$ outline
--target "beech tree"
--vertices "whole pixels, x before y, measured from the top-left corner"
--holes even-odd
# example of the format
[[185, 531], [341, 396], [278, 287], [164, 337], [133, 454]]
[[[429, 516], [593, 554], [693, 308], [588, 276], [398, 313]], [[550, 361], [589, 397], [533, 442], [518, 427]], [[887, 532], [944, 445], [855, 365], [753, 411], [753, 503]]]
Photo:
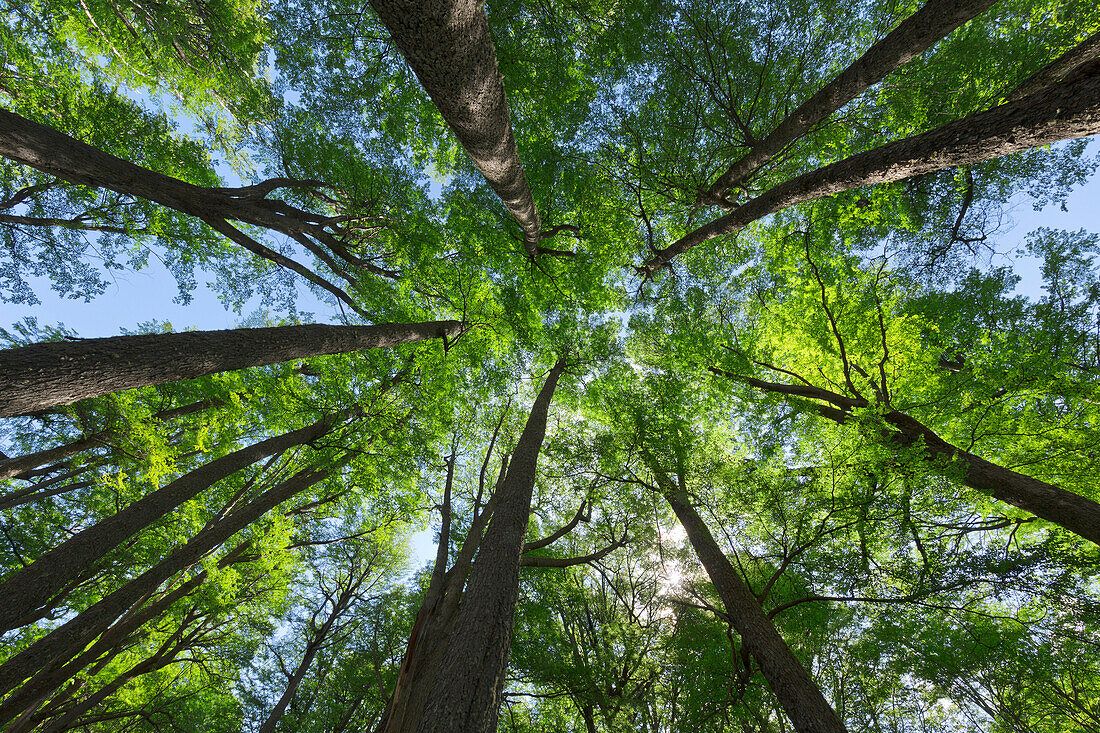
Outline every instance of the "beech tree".
[[[35, 0], [7, 8], [0, 32], [0, 297], [24, 310], [0, 336], [0, 724], [10, 731], [586, 731], [1081, 733], [1095, 729], [1100, 701], [1097, 453], [1100, 449], [1100, 234], [1056, 221], [1092, 190], [1100, 119], [1100, 5], [1082, 0], [860, 0], [494, 2]], [[46, 288], [77, 301], [110, 296], [127, 308], [95, 334], [71, 330], [44, 304]], [[204, 330], [189, 298], [205, 282], [240, 321], [227, 331]], [[143, 269], [177, 299], [171, 315], [131, 299], [126, 275]]]

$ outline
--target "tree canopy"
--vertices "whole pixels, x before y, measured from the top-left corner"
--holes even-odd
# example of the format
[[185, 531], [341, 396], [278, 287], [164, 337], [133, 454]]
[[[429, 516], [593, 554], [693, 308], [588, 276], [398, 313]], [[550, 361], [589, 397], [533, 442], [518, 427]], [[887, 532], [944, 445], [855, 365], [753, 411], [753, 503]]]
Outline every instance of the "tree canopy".
[[1065, 205], [1100, 166], [1089, 138], [1100, 133], [1100, 5], [1082, 0], [858, 0], [479, 2], [472, 0], [32, 0], [5, 2], [0, 34], [0, 302], [39, 307], [45, 290], [82, 302], [103, 298], [114, 275], [160, 263], [181, 307], [205, 284], [241, 319], [232, 331], [177, 330], [139, 302], [126, 301], [141, 325], [105, 339], [67, 330], [47, 309], [0, 330], [0, 727], [5, 731], [429, 732], [1100, 733], [1100, 232], [1014, 228], [1014, 211]]

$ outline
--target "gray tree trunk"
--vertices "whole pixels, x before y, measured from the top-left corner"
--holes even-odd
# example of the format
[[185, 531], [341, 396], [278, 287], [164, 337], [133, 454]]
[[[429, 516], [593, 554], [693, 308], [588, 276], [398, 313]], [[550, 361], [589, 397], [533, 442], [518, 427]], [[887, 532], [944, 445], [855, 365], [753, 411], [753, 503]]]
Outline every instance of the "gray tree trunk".
[[345, 243], [328, 228], [331, 223], [329, 217], [299, 209], [279, 200], [269, 200], [265, 197], [277, 188], [324, 188], [323, 182], [275, 178], [253, 185], [236, 188], [202, 187], [139, 166], [75, 139], [57, 130], [0, 109], [0, 155], [70, 183], [111, 190], [126, 195], [145, 199], [198, 218], [232, 241], [259, 256], [297, 273], [334, 296], [360, 314], [369, 317], [346, 292], [300, 263], [258, 242], [228, 222], [239, 221], [284, 234], [298, 242], [320, 259], [337, 275], [350, 282], [357, 280], [346, 271], [346, 267], [360, 268], [377, 275], [393, 277], [397, 274], [350, 254]]
[[420, 323], [341, 326], [319, 324], [111, 337], [65, 342], [48, 342], [0, 351], [0, 417], [26, 414], [96, 396], [129, 389], [307, 357], [385, 347], [435, 338], [455, 338], [464, 331], [465, 325], [456, 321], [436, 321]]
[[685, 493], [671, 486], [662, 486], [666, 498], [686, 532], [687, 536], [721, 598], [731, 623], [741, 637], [742, 643], [759, 665], [762, 673], [798, 733], [846, 733], [847, 729], [802, 664], [791, 650], [764, 611], [759, 601], [723, 552]]
[[544, 439], [549, 405], [565, 363], [559, 362], [551, 370], [533, 405], [527, 422], [516, 447], [477, 557], [451, 632], [446, 639], [442, 662], [417, 729], [421, 733], [489, 733], [496, 729], [513, 629], [515, 607], [518, 597], [519, 562], [529, 517], [539, 452]]
[[541, 236], [541, 222], [517, 149], [494, 46], [482, 4], [474, 0], [371, 0], [371, 4], [424, 88], [479, 170], [524, 231], [524, 247], [529, 257], [534, 258], [539, 254], [538, 242]]
[[926, 4], [866, 52], [839, 75], [803, 103], [745, 155], [729, 167], [708, 189], [705, 197], [712, 201], [725, 200], [729, 189], [739, 185], [788, 145], [806, 134], [815, 126], [881, 80], [892, 71], [919, 55], [955, 29], [990, 8], [997, 0], [930, 0]]
[[[201, 531], [159, 563], [122, 586], [0, 665], [0, 694], [5, 694], [38, 672], [49, 673], [77, 655], [100, 634], [107, 630], [111, 624], [141, 599], [156, 591], [159, 586], [174, 575], [193, 565], [239, 531], [256, 521], [271, 509], [327, 477], [335, 468], [305, 468], [286, 481], [266, 491], [248, 504], [231, 513], [221, 521]], [[6, 705], [0, 705], [0, 725], [7, 723], [18, 712], [8, 711]]]
[[296, 446], [305, 444], [323, 436], [359, 408], [352, 408], [336, 415], [327, 416], [309, 426], [262, 441], [214, 460], [184, 475], [129, 505], [117, 513], [78, 533], [14, 573], [0, 585], [0, 629], [11, 629], [13, 623], [46, 603], [75, 575], [100, 559], [131, 537], [207, 489], [217, 482], [258, 461]]
[[878, 147], [792, 179], [769, 190], [728, 214], [694, 230], [655, 254], [638, 269], [645, 276], [649, 277], [679, 254], [714, 237], [739, 231], [760, 218], [798, 204], [864, 186], [896, 181], [953, 167], [972, 164], [1060, 141], [1100, 133], [1100, 59], [1079, 66], [1061, 81], [1021, 100], [1003, 104], [991, 110], [975, 113], [922, 134]]

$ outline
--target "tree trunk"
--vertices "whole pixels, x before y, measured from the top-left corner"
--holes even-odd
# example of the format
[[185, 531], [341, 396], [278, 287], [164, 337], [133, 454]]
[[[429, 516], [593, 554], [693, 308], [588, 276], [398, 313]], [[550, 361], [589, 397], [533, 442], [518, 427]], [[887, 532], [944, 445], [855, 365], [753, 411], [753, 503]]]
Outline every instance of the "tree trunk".
[[1100, 546], [1100, 503], [1040, 480], [1016, 472], [988, 461], [944, 441], [936, 433], [908, 415], [892, 411], [884, 416], [885, 421], [899, 429], [890, 438], [891, 442], [907, 447], [923, 443], [931, 458], [948, 461], [944, 472], [951, 478], [953, 465], [962, 469], [962, 480], [967, 486], [1040, 517]]
[[705, 197], [711, 201], [725, 201], [729, 189], [743, 184], [746, 179], [792, 142], [807, 134], [812, 128], [881, 80], [892, 71], [919, 55], [958, 27], [991, 7], [996, 0], [931, 0], [866, 52], [839, 75], [802, 104], [744, 156], [729, 167], [708, 189]]
[[533, 260], [539, 253], [541, 222], [517, 149], [494, 47], [482, 3], [471, 0], [371, 0], [371, 4], [431, 99], [477, 167], [523, 229], [525, 251]]
[[[136, 577], [0, 665], [0, 694], [5, 694], [39, 671], [49, 673], [74, 657], [117, 619], [142, 598], [152, 593], [169, 578], [193, 565], [239, 531], [256, 521], [267, 512], [330, 475], [337, 467], [303, 469], [286, 481], [268, 490], [218, 523], [204, 529], [158, 564]], [[0, 726], [14, 717], [0, 705]]]
[[151, 655], [117, 676], [110, 682], [76, 703], [40, 729], [41, 733], [58, 733], [78, 727], [76, 723], [81, 717], [106, 700], [133, 679], [165, 667], [173, 663], [178, 655], [187, 649], [190, 644], [185, 635], [187, 624], [197, 619], [197, 614], [193, 613], [184, 619], [183, 624]]
[[12, 629], [12, 623], [46, 603], [73, 576], [97, 561], [131, 537], [207, 489], [215, 483], [260, 460], [317, 439], [329, 433], [340, 421], [357, 412], [359, 408], [351, 408], [335, 415], [324, 417], [313, 424], [257, 443], [207, 463], [134, 502], [117, 513], [78, 533], [13, 574], [0, 585], [0, 630]]
[[[38, 467], [63, 461], [87, 449], [105, 444], [110, 435], [110, 431], [104, 430], [90, 434], [64, 445], [0, 461], [0, 480], [11, 478], [30, 478], [22, 474]], [[211, 407], [214, 403], [208, 399], [190, 404], [157, 412], [151, 418], [162, 422], [202, 411]], [[2, 500], [8, 500], [6, 495]]]
[[338, 326], [320, 324], [112, 337], [65, 342], [48, 342], [0, 351], [0, 417], [26, 414], [92, 397], [133, 388], [198, 377], [221, 372], [315, 356], [391, 346], [435, 338], [455, 338], [465, 330], [465, 325], [456, 321], [436, 321], [424, 323]]
[[[19, 689], [6, 698], [0, 706], [0, 720], [7, 720], [16, 715], [26, 718], [25, 711], [34, 711], [51, 694], [94, 662], [93, 673], [113, 657], [147, 623], [158, 618], [171, 606], [197, 589], [208, 578], [208, 572], [205, 568], [156, 600], [132, 608], [100, 636], [92, 645], [60, 667], [55, 667], [37, 674]], [[247, 555], [253, 544], [247, 540], [224, 555], [219, 562], [220, 568], [255, 559]], [[61, 695], [50, 701], [48, 708], [53, 707], [65, 699], [66, 695]], [[17, 733], [22, 730], [17, 721], [9, 733]]]
[[[941, 471], [950, 478], [959, 477], [965, 485], [1045, 519], [1100, 546], [1100, 504], [1052, 484], [1016, 472], [988, 461], [948, 443], [932, 430], [907, 414], [892, 410], [883, 415], [884, 420], [896, 429], [883, 431], [885, 440], [898, 447], [925, 446], [930, 458], [940, 464]], [[711, 367], [709, 371], [744, 383], [770, 393], [803, 397], [830, 404], [816, 404], [815, 408], [822, 416], [842, 424], [850, 420], [852, 408], [869, 406], [867, 399], [847, 397], [823, 388], [807, 385], [787, 385], [741, 376]], [[955, 476], [953, 466], [961, 471], [961, 476]]]
[[[398, 733], [414, 731], [423, 713], [445, 650], [445, 642], [454, 626], [455, 617], [469, 573], [472, 561], [480, 546], [485, 525], [493, 514], [508, 464], [505, 459], [492, 496], [473, 519], [465, 539], [452, 567], [446, 572], [439, 585], [431, 584], [426, 593], [412, 630], [393, 693], [374, 733]], [[436, 568], [448, 558], [437, 555]]]
[[920, 135], [886, 144], [797, 177], [771, 189], [730, 213], [694, 230], [654, 255], [638, 269], [643, 275], [650, 276], [676, 256], [709, 239], [738, 231], [760, 218], [798, 204], [864, 186], [896, 181], [953, 167], [972, 164], [1064, 140], [1100, 133], [1100, 59], [1080, 66], [1061, 81], [1021, 100], [1007, 103], [987, 111], [975, 113]]
[[689, 540], [723, 602], [732, 624], [742, 639], [742, 643], [759, 665], [764, 676], [798, 733], [846, 733], [847, 728], [825, 698], [805, 668], [788, 646], [765, 613], [759, 601], [723, 552], [685, 494], [671, 486], [662, 486], [666, 498], [685, 530]]
[[1037, 93], [1060, 81], [1076, 69], [1088, 62], [1100, 57], [1100, 31], [1090, 36], [1076, 46], [1070, 49], [1053, 61], [1047, 64], [1025, 79], [1007, 95], [1006, 101], [1015, 101]]
[[416, 728], [421, 733], [488, 733], [495, 730], [500, 706], [518, 596], [519, 560], [527, 527], [539, 453], [545, 436], [548, 408], [565, 363], [559, 361], [551, 370], [532, 407], [530, 415], [516, 447], [475, 563], [452, 630], [446, 641], [446, 650], [423, 715]]

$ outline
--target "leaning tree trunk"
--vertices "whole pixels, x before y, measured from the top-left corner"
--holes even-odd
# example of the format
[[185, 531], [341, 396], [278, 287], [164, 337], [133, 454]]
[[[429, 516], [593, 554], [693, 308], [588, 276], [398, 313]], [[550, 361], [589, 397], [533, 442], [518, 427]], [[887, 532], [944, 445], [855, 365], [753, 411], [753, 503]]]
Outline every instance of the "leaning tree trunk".
[[1063, 79], [1078, 68], [1100, 56], [1100, 31], [1090, 36], [1076, 46], [1070, 49], [1023, 80], [1006, 96], [1006, 101], [1015, 101], [1040, 92]]
[[759, 665], [766, 680], [798, 733], [847, 733], [845, 725], [830, 705], [805, 668], [791, 650], [764, 611], [759, 601], [723, 552], [685, 493], [670, 485], [662, 486], [666, 498], [685, 530], [688, 538], [721, 598], [731, 623], [741, 637], [742, 643]]
[[[911, 416], [897, 411], [889, 411], [882, 416], [885, 422], [894, 428], [883, 430], [883, 438], [894, 447], [908, 448], [920, 445], [941, 471], [950, 478], [960, 478], [967, 486], [1040, 517], [1100, 546], [1100, 503], [1053, 485], [993, 463], [953, 445]], [[780, 384], [743, 376], [712, 367], [709, 371], [741, 382], [769, 393], [817, 400], [814, 408], [820, 415], [840, 424], [849, 422], [852, 408], [869, 407], [867, 399], [848, 397], [816, 386]]]
[[962, 469], [961, 478], [964, 484], [980, 492], [1034, 514], [1100, 546], [1100, 504], [1070, 491], [990, 462], [947, 442], [933, 431], [908, 415], [898, 412], [884, 414], [884, 420], [898, 430], [887, 437], [893, 444], [906, 447], [922, 445], [932, 460], [944, 467], [947, 476], [957, 476], [951, 469], [956, 466]]
[[[330, 475], [337, 467], [303, 469], [286, 481], [266, 491], [219, 522], [201, 531], [163, 560], [10, 658], [0, 666], [0, 694], [5, 694], [37, 673], [49, 674], [77, 655], [100, 634], [107, 630], [113, 622], [144, 597], [152, 593], [168, 579], [196, 563], [235, 534], [260, 518], [267, 512]], [[21, 712], [5, 701], [0, 707], [0, 725], [4, 725]]]
[[882, 79], [893, 70], [919, 55], [961, 25], [991, 7], [997, 0], [931, 0], [927, 3], [790, 114], [767, 136], [752, 146], [750, 151], [728, 168], [710, 187], [706, 193], [707, 201], [724, 203], [729, 189], [743, 184], [746, 179], [791, 143], [808, 133], [815, 126]]
[[559, 361], [551, 370], [533, 405], [527, 422], [515, 449], [468, 583], [451, 632], [445, 642], [445, 651], [423, 714], [417, 724], [418, 733], [449, 733], [456, 731], [488, 733], [496, 728], [513, 628], [515, 607], [518, 597], [519, 562], [529, 518], [539, 452], [545, 435], [548, 410], [554, 391], [565, 364]]
[[[31, 478], [26, 473], [36, 468], [68, 459], [90, 448], [105, 445], [111, 434], [109, 430], [102, 430], [82, 437], [63, 445], [0, 461], [0, 480], [11, 478]], [[203, 400], [178, 407], [159, 411], [150, 417], [161, 422], [194, 414], [213, 406], [214, 402], [210, 400]], [[6, 495], [3, 500], [9, 499]]]
[[[208, 571], [203, 569], [172, 590], [152, 601], [130, 610], [100, 636], [92, 645], [60, 667], [55, 667], [35, 675], [3, 702], [3, 708], [19, 716], [8, 733], [18, 733], [27, 728], [19, 723], [33, 718], [37, 710], [59, 688], [91, 664], [93, 674], [107, 664], [117, 653], [125, 648], [132, 638], [145, 624], [158, 618], [170, 607], [196, 590], [208, 578]], [[227, 553], [220, 559], [218, 567], [222, 568], [253, 559], [247, 552], [253, 547], [251, 541], [246, 541]], [[46, 709], [55, 708], [71, 694], [72, 686], [49, 700]]]
[[492, 188], [505, 204], [524, 232], [524, 247], [529, 257], [535, 258], [539, 253], [541, 222], [518, 152], [510, 120], [510, 115], [483, 4], [474, 0], [369, 0], [435, 105]]
[[25, 414], [112, 392], [314, 356], [385, 347], [435, 338], [452, 339], [464, 332], [465, 325], [457, 321], [434, 321], [421, 323], [342, 326], [319, 324], [111, 337], [65, 342], [48, 342], [0, 351], [0, 417]]
[[0, 109], [0, 156], [71, 183], [110, 190], [129, 196], [145, 199], [195, 217], [248, 251], [294, 272], [331, 294], [361, 315], [369, 317], [348, 293], [302, 264], [260, 243], [229, 222], [239, 221], [286, 235], [299, 243], [321, 260], [338, 276], [354, 284], [357, 278], [346, 271], [346, 267], [360, 268], [377, 275], [393, 277], [398, 275], [349, 252], [346, 244], [331, 228], [346, 218], [311, 213], [278, 200], [269, 200], [265, 197], [277, 188], [325, 188], [324, 182], [275, 178], [253, 185], [236, 188], [202, 187], [139, 166], [75, 139], [57, 130]]
[[221, 480], [260, 460], [325, 436], [343, 420], [359, 411], [357, 407], [321, 419], [309, 426], [262, 441], [214, 460], [188, 473], [134, 502], [115, 514], [78, 533], [16, 572], [0, 584], [0, 629], [7, 630], [19, 619], [27, 616], [47, 602], [75, 575], [103, 557], [128, 539]]
[[953, 167], [973, 164], [1067, 139], [1083, 137], [1100, 132], [1100, 58], [1078, 67], [1061, 81], [1025, 98], [948, 123], [926, 133], [881, 146], [794, 178], [767, 191], [728, 214], [694, 230], [655, 254], [638, 269], [644, 276], [651, 276], [676, 256], [714, 237], [739, 231], [760, 218], [798, 204], [864, 186], [896, 181]]

